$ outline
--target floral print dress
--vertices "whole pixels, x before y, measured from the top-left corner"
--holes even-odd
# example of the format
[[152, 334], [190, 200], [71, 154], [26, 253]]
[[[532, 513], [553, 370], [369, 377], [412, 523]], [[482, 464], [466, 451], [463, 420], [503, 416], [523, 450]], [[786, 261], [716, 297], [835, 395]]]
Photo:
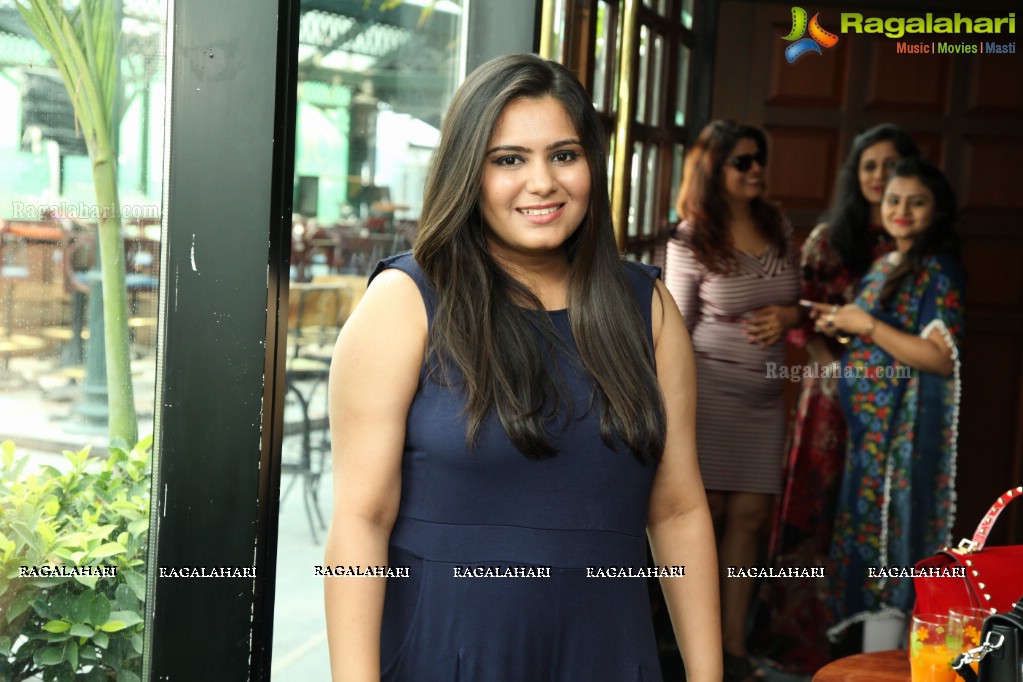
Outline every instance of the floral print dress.
[[[787, 457], [785, 486], [773, 533], [773, 563], [780, 567], [827, 567], [835, 510], [845, 461], [846, 425], [838, 398], [837, 376], [826, 376], [822, 368], [802, 380]], [[811, 674], [832, 660], [825, 631], [831, 624], [825, 581], [811, 577], [772, 581], [762, 587], [762, 598], [767, 602], [770, 615], [766, 626], [768, 631], [756, 633], [757, 643], [773, 661], [775, 666], [789, 673]], [[801, 297], [806, 300], [842, 305], [853, 302], [862, 279], [846, 266], [828, 238], [829, 225], [823, 223], [816, 226], [801, 247]], [[895, 244], [881, 225], [867, 225], [866, 230], [870, 247], [870, 260], [874, 261], [892, 250]], [[788, 333], [789, 344], [802, 348], [817, 335], [810, 319]], [[820, 336], [836, 358], [841, 358], [843, 347], [830, 337]]]
[[954, 518], [957, 426], [960, 391], [959, 356], [963, 335], [963, 274], [957, 262], [947, 257], [929, 257], [916, 274], [908, 277], [884, 306], [878, 302], [887, 275], [896, 267], [896, 259], [887, 255], [874, 263], [855, 302], [880, 320], [911, 334], [926, 337], [937, 328], [953, 352], [954, 373], [950, 377], [919, 371], [896, 361], [890, 354], [865, 337], [853, 337], [844, 356], [838, 394], [849, 428], [847, 455], [835, 520], [830, 565], [832, 584], [830, 599], [835, 625], [828, 634], [835, 639], [847, 625], [891, 611], [909, 613], [914, 601], [912, 578], [870, 577], [870, 568], [908, 568], [949, 543]]

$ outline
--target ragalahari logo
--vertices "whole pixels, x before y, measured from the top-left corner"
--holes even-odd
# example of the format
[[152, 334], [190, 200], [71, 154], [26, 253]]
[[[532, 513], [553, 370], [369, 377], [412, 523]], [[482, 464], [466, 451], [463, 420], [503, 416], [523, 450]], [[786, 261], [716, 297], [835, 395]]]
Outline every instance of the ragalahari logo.
[[[792, 63], [809, 52], [815, 52], [822, 55], [821, 47], [832, 48], [838, 41], [838, 36], [822, 28], [819, 23], [819, 11], [807, 22], [807, 13], [802, 7], [792, 7], [792, 27], [790, 33], [782, 39], [792, 42], [785, 50], [785, 55], [788, 62]], [[808, 29], [809, 37], [802, 37]]]

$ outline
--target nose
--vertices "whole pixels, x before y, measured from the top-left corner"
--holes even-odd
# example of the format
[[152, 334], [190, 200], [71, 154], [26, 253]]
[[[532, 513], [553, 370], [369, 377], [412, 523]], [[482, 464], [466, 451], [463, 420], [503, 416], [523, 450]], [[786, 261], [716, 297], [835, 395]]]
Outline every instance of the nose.
[[554, 173], [547, 163], [533, 163], [527, 179], [527, 184], [526, 188], [528, 192], [543, 196], [547, 195], [555, 191], [557, 187], [557, 182]]
[[910, 209], [909, 202], [905, 200], [899, 200], [895, 207], [895, 214], [902, 217], [910, 215]]

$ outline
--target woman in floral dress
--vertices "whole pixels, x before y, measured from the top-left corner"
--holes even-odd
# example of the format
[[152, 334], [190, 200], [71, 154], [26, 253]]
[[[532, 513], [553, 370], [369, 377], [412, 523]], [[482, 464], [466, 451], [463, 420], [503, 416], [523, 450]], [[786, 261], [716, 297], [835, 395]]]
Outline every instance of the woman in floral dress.
[[[789, 332], [788, 343], [806, 348], [810, 366], [818, 369], [802, 382], [787, 458], [787, 477], [775, 527], [772, 557], [781, 567], [826, 567], [838, 490], [845, 457], [846, 426], [838, 400], [836, 379], [822, 377], [820, 370], [842, 356], [842, 346], [832, 338], [815, 333], [809, 323]], [[842, 305], [853, 301], [860, 281], [870, 264], [893, 248], [892, 240], [881, 225], [881, 197], [892, 166], [902, 158], [917, 155], [918, 149], [908, 134], [894, 124], [881, 124], [858, 135], [840, 171], [835, 195], [823, 221], [809, 235], [801, 249], [801, 292], [804, 299]], [[826, 602], [826, 583], [817, 578], [795, 578], [771, 582], [765, 589], [770, 611], [767, 653], [777, 667], [791, 673], [811, 674], [831, 660], [825, 631], [831, 624]]]
[[847, 452], [830, 551], [832, 587], [830, 603], [835, 624], [828, 632], [833, 638], [853, 622], [864, 621], [864, 650], [897, 647], [903, 640], [905, 619], [914, 602], [911, 578], [870, 578], [869, 568], [912, 565], [949, 543], [955, 508], [956, 443], [959, 397], [959, 356], [962, 342], [964, 278], [959, 259], [959, 241], [953, 227], [956, 216], [956, 198], [942, 172], [919, 157], [902, 160], [893, 170], [882, 201], [882, 222], [896, 243], [896, 251], [874, 262], [854, 303], [841, 306], [816, 303], [811, 307], [817, 330], [849, 341], [839, 377], [840, 402], [849, 427]]

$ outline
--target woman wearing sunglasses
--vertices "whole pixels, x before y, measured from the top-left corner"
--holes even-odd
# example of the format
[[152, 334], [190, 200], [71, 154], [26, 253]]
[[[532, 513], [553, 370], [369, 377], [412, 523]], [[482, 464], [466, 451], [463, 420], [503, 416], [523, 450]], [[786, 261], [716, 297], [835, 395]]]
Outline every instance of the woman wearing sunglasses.
[[[894, 243], [881, 224], [881, 197], [892, 168], [902, 158], [918, 155], [917, 147], [909, 135], [897, 126], [886, 122], [857, 135], [839, 173], [835, 194], [823, 220], [803, 243], [801, 261], [802, 298], [841, 306], [853, 301], [870, 263], [894, 249]], [[826, 567], [842, 469], [845, 461], [846, 426], [838, 399], [838, 379], [819, 371], [802, 380], [787, 460], [787, 475], [774, 537], [774, 562], [781, 567]], [[769, 586], [770, 616], [763, 639], [777, 665], [787, 673], [811, 674], [833, 659], [825, 632], [832, 624], [819, 579], [773, 581]], [[789, 333], [788, 342], [806, 349], [810, 366], [820, 370], [841, 357], [843, 347], [833, 338], [815, 333], [810, 321]]]
[[[767, 145], [763, 132], [756, 128], [718, 120], [705, 127], [687, 156], [677, 206], [681, 221], [669, 245], [665, 279], [691, 333], [697, 368], [697, 445], [702, 475], [716, 525], [720, 566], [725, 573], [729, 567], [749, 567], [757, 562], [760, 535], [770, 516], [774, 496], [782, 491], [782, 456], [785, 427], [783, 383], [771, 378], [771, 370], [785, 363], [785, 332], [801, 323], [797, 255], [791, 244], [791, 229], [781, 212], [764, 198]], [[721, 585], [725, 680], [743, 681], [761, 677], [746, 653], [745, 626], [754, 578], [723, 576]]]

